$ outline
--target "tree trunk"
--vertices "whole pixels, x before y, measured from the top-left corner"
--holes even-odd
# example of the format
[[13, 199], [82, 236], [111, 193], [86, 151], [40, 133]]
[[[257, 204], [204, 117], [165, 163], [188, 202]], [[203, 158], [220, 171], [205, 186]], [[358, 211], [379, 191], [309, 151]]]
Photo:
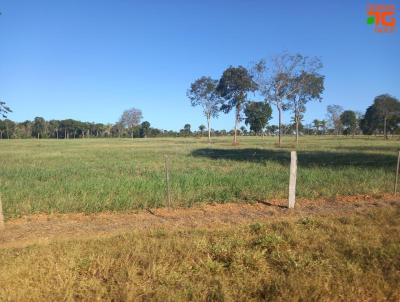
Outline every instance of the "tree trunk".
[[40, 134], [38, 132], [37, 137], [39, 140], [40, 138]]
[[384, 139], [386, 140], [388, 139], [387, 134], [387, 118], [385, 115], [384, 120]]
[[299, 137], [299, 132], [298, 134], [299, 130], [299, 119], [300, 118], [296, 117], [296, 145], [298, 145]]
[[208, 132], [208, 143], [211, 143], [211, 136], [210, 121], [210, 117], [207, 117]]
[[239, 120], [240, 107], [238, 106], [236, 106], [235, 122], [234, 133], [234, 137], [233, 144], [236, 145], [237, 143], [237, 128]]
[[277, 107], [279, 115], [279, 135], [278, 144], [280, 148], [281, 146], [281, 128], [282, 110], [281, 108], [278, 104]]
[[133, 141], [133, 130], [132, 128], [131, 134], [131, 138]]

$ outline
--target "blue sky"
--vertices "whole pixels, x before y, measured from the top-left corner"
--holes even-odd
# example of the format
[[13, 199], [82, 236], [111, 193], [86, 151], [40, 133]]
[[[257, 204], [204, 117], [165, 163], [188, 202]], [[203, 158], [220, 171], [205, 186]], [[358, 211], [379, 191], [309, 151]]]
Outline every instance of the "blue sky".
[[[204, 75], [219, 78], [225, 68], [231, 65], [250, 66], [253, 61], [285, 51], [320, 57], [324, 65], [322, 72], [326, 77], [323, 102], [308, 105], [305, 117], [307, 123], [316, 118], [324, 118], [327, 104], [338, 104], [348, 109], [364, 111], [376, 95], [387, 92], [400, 98], [400, 1], [382, 1], [378, 3], [395, 3], [397, 10], [397, 32], [393, 34], [378, 34], [366, 22], [366, 1], [278, 1], [256, 0], [230, 1], [174, 1], [81, 0], [35, 1], [0, 0], [0, 97], [15, 111], [8, 116], [13, 120], [21, 121], [39, 116], [49, 119], [75, 118], [85, 121], [116, 122], [123, 110], [132, 107], [140, 108], [152, 126], [167, 129], [180, 129], [186, 122], [196, 127], [205, 122], [200, 108], [192, 108], [186, 97], [186, 91], [192, 81]], [[232, 129], [233, 115], [222, 115], [212, 124], [215, 129]], [[285, 120], [290, 121], [290, 113], [284, 113]], [[272, 122], [276, 122], [276, 113]]]

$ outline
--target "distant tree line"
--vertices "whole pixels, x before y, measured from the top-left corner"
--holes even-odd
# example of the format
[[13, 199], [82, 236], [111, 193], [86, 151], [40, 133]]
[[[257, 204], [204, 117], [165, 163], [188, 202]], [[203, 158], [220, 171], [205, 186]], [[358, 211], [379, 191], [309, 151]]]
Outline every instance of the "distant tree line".
[[[209, 142], [212, 135], [216, 136], [233, 135], [233, 143], [237, 144], [237, 135], [276, 135], [280, 146], [283, 135], [295, 135], [297, 143], [299, 135], [376, 135], [383, 134], [387, 140], [389, 134], [400, 134], [400, 102], [396, 97], [386, 94], [378, 95], [364, 113], [348, 110], [338, 105], [328, 105], [326, 119], [314, 119], [311, 124], [303, 124], [307, 103], [314, 101], [321, 101], [324, 88], [324, 76], [319, 73], [323, 63], [317, 58], [284, 53], [272, 58], [268, 63], [263, 59], [258, 61], [249, 69], [242, 66], [234, 67], [230, 66], [223, 72], [219, 80], [204, 76], [194, 81], [186, 93], [192, 106], [201, 106], [207, 126], [201, 125], [194, 131], [189, 123], [184, 125], [179, 131], [170, 131], [151, 127], [150, 121], [142, 121], [143, 117], [141, 110], [133, 108], [124, 111], [117, 123], [109, 124], [79, 121], [72, 119], [46, 121], [43, 117], [36, 117], [33, 121], [15, 122], [7, 118], [7, 114], [13, 111], [5, 102], [0, 101], [0, 139], [11, 138], [53, 138], [60, 139], [102, 137], [139, 138], [168, 136], [172, 137], [203, 136], [207, 130]], [[211, 120], [218, 117], [220, 113], [228, 113], [234, 111], [234, 128], [230, 130], [212, 130]], [[269, 125], [272, 115], [272, 105], [278, 110], [278, 125]], [[282, 123], [282, 115], [284, 111], [291, 111], [291, 122], [287, 124]], [[250, 100], [251, 95], [263, 99], [259, 100]], [[239, 127], [243, 120], [249, 131], [243, 125]]]
[[[280, 127], [276, 125], [267, 125], [272, 115], [272, 108], [267, 102], [246, 102], [243, 112], [245, 124], [249, 126], [249, 131], [244, 125], [235, 130], [215, 130], [202, 124], [197, 129], [193, 129], [189, 123], [184, 125], [179, 131], [166, 130], [153, 128], [148, 121], [142, 121], [142, 112], [134, 108], [125, 111], [117, 123], [111, 124], [78, 121], [73, 119], [57, 120], [46, 121], [43, 117], [36, 117], [33, 121], [15, 122], [6, 118], [8, 113], [13, 112], [4, 102], [0, 102], [0, 116], [5, 119], [0, 119], [0, 139], [13, 138], [54, 138], [59, 139], [99, 137], [141, 138], [152, 137], [183, 137], [194, 136], [203, 137], [206, 129], [209, 137], [214, 136], [238, 135], [280, 135], [294, 135], [298, 133], [302, 135], [357, 135], [361, 134], [370, 135], [384, 135], [385, 139], [390, 134], [400, 134], [400, 103], [398, 99], [387, 94], [376, 96], [372, 105], [368, 107], [365, 113], [345, 109], [338, 105], [328, 105], [326, 119], [315, 119], [309, 124], [303, 124], [301, 117], [296, 121], [296, 115], [289, 124], [281, 123]], [[210, 116], [216, 117], [217, 112], [212, 112]]]
[[59, 139], [105, 137], [131, 137], [140, 138], [166, 136], [178, 136], [178, 132], [163, 130], [151, 127], [150, 123], [146, 121], [141, 122], [142, 118], [142, 114], [140, 110], [134, 108], [124, 111], [119, 121], [113, 124], [108, 124], [89, 122], [84, 122], [72, 119], [58, 120], [51, 120], [47, 121], [41, 117], [37, 117], [32, 121], [28, 120], [18, 123], [6, 118], [8, 113], [13, 111], [3, 102], [0, 102], [0, 114], [4, 119], [0, 120], [0, 139], [13, 138], [54, 138]]

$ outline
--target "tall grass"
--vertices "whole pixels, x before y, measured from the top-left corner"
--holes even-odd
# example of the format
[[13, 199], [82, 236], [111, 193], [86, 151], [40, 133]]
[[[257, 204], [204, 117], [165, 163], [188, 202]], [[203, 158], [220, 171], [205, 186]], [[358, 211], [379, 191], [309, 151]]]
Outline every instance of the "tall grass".
[[[240, 146], [231, 147], [231, 138], [216, 138], [213, 145], [208, 145], [205, 139], [182, 138], [158, 139], [125, 139], [35, 140], [0, 140], [0, 190], [6, 217], [42, 212], [95, 212], [111, 210], [126, 210], [147, 207], [160, 207], [166, 204], [165, 190], [164, 155], [168, 155], [170, 162], [172, 200], [174, 205], [187, 206], [201, 202], [227, 202], [263, 200], [273, 198], [283, 198], [287, 196], [289, 152], [295, 145], [289, 142], [280, 149], [275, 146], [276, 138], [240, 137]], [[353, 194], [376, 194], [392, 191], [398, 140], [386, 141], [376, 138], [303, 137], [300, 142], [297, 196], [311, 198]]]

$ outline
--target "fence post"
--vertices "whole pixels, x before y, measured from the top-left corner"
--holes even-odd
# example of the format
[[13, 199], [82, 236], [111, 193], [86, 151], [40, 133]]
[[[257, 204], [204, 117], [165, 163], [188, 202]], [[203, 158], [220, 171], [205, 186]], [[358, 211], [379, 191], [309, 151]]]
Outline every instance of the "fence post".
[[288, 204], [289, 209], [290, 209], [294, 208], [295, 202], [296, 188], [297, 168], [297, 152], [295, 151], [291, 151], [291, 158], [290, 171], [289, 190], [289, 206]]
[[396, 196], [397, 192], [398, 181], [400, 166], [400, 150], [398, 153], [397, 168], [396, 170], [395, 185], [394, 193]]
[[1, 195], [0, 196], [0, 230], [3, 229], [4, 229], [4, 218], [2, 206]]
[[171, 207], [171, 203], [170, 188], [169, 174], [168, 159], [167, 155], [165, 155], [165, 171], [166, 185], [167, 199], [168, 203], [168, 207]]

